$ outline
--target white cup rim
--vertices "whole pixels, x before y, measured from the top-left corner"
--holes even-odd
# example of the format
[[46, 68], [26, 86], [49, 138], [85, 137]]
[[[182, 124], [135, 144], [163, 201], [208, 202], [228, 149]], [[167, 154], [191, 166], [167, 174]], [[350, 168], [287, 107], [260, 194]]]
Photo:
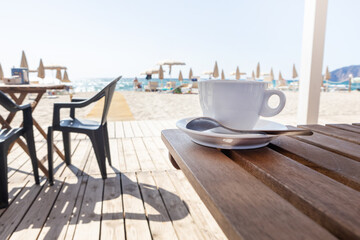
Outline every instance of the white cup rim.
[[202, 79], [204, 80], [199, 80], [199, 82], [204, 82], [221, 83], [233, 83], [250, 84], [268, 84], [268, 82], [253, 81], [245, 80], [216, 80], [206, 79]]

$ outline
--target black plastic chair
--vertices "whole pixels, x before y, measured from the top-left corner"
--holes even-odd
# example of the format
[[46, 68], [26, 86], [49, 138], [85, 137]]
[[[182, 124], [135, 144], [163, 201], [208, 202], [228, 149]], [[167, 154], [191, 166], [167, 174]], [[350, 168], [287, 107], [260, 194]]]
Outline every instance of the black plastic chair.
[[[107, 123], [107, 116], [113, 95], [115, 90], [116, 84], [120, 79], [122, 77], [118, 77], [107, 85], [107, 86], [90, 99], [72, 99], [71, 103], [54, 103], [53, 125], [48, 130], [48, 150], [49, 170], [50, 184], [53, 180], [53, 168], [52, 164], [53, 154], [53, 131], [61, 131], [63, 136], [65, 159], [67, 165], [71, 164], [71, 158], [70, 133], [72, 132], [86, 134], [91, 140], [95, 153], [100, 170], [103, 179], [106, 179], [107, 176], [105, 162], [106, 157], [111, 167], [111, 162]], [[104, 103], [104, 107], [100, 123], [96, 121], [82, 120], [75, 118], [75, 109], [85, 107], [99, 100], [104, 97], [105, 98]], [[60, 121], [60, 108], [70, 108], [70, 118], [66, 119]]]
[[22, 105], [20, 106], [15, 103], [2, 92], [0, 90], [0, 105], [4, 107], [8, 111], [12, 112], [23, 111], [23, 127], [10, 129], [1, 129], [0, 134], [0, 208], [4, 208], [8, 206], [8, 182], [7, 175], [8, 171], [7, 166], [7, 156], [10, 145], [17, 139], [21, 136], [23, 136], [27, 143], [29, 153], [32, 163], [35, 180], [36, 184], [39, 184], [38, 164], [37, 159], [34, 139], [33, 128], [32, 110], [30, 104]]

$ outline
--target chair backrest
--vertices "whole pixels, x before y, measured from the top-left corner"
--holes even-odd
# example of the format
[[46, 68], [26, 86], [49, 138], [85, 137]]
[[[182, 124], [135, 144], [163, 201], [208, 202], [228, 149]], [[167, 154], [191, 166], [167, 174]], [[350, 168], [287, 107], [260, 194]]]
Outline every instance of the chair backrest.
[[121, 76], [112, 81], [108, 84], [99, 92], [88, 101], [94, 102], [97, 101], [103, 97], [105, 98], [104, 101], [104, 106], [101, 121], [101, 125], [104, 125], [107, 121], [107, 117], [110, 106], [115, 89], [117, 83], [121, 78]]
[[153, 90], [157, 90], [156, 89], [158, 86], [158, 82], [154, 81], [149, 81], [149, 89]]

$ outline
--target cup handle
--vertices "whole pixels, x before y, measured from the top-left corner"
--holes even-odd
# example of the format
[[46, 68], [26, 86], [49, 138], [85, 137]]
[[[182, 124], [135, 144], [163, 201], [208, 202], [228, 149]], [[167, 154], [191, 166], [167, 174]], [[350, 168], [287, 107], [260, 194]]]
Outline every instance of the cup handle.
[[[278, 90], [265, 90], [264, 95], [262, 108], [259, 115], [263, 116], [264, 117], [271, 117], [276, 115], [282, 111], [284, 107], [286, 102], [286, 98], [284, 93]], [[279, 104], [276, 108], [271, 108], [268, 103], [269, 102], [269, 98], [273, 95], [277, 95], [279, 98], [280, 99]]]

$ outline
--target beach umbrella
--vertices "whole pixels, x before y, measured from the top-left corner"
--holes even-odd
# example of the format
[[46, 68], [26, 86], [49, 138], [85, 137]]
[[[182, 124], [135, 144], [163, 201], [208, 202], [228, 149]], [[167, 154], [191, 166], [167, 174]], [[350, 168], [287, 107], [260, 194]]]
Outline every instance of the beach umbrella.
[[223, 70], [222, 69], [221, 76], [221, 80], [225, 80], [225, 75]]
[[179, 74], [179, 78], [178, 78], [181, 83], [183, 80], [183, 78], [181, 70], [180, 70]]
[[329, 71], [328, 66], [326, 67], [325, 80], [330, 80], [331, 79], [331, 75]]
[[295, 64], [293, 64], [292, 77], [294, 79], [298, 77], [298, 74], [295, 67]]
[[252, 73], [252, 79], [255, 80], [255, 74], [253, 70]]
[[189, 80], [192, 80], [193, 75], [192, 68], [190, 68], [189, 75]]
[[214, 78], [218, 78], [219, 76], [219, 72], [217, 62], [216, 60], [214, 68], [213, 75]]
[[1, 64], [0, 65], [0, 80], [3, 80], [4, 76], [4, 75]]
[[56, 71], [56, 78], [60, 80], [61, 81], [62, 80], [61, 71], [62, 70], [58, 69]]
[[22, 51], [22, 56], [21, 60], [20, 67], [24, 68], [28, 68], [28, 65], [26, 57], [24, 51]]
[[164, 75], [162, 65], [160, 65], [159, 69], [158, 76], [161, 81], [161, 87], [163, 87], [163, 83]]
[[63, 79], [60, 81], [65, 82], [69, 82], [67, 83], [71, 82], [68, 77], [67, 71], [65, 70], [64, 72]]
[[169, 67], [169, 75], [171, 75], [171, 72], [172, 66], [177, 65], [185, 65], [185, 64], [184, 62], [176, 61], [165, 61], [157, 63], [160, 65], [168, 65]]
[[44, 66], [42, 60], [43, 59], [40, 59], [40, 63], [38, 69], [38, 75], [36, 75], [40, 78], [44, 79], [45, 77], [45, 71]]
[[273, 69], [271, 67], [270, 76], [272, 82], [274, 80], [274, 76]]
[[236, 80], [239, 80], [241, 76], [240, 73], [239, 67], [237, 65], [235, 76]]
[[351, 92], [351, 88], [353, 76], [352, 74], [349, 74], [349, 84], [348, 91]]
[[285, 80], [282, 76], [281, 71], [279, 71], [279, 77], [278, 82], [279, 80], [279, 86], [286, 86]]
[[258, 62], [256, 70], [256, 78], [260, 78], [260, 63]]

